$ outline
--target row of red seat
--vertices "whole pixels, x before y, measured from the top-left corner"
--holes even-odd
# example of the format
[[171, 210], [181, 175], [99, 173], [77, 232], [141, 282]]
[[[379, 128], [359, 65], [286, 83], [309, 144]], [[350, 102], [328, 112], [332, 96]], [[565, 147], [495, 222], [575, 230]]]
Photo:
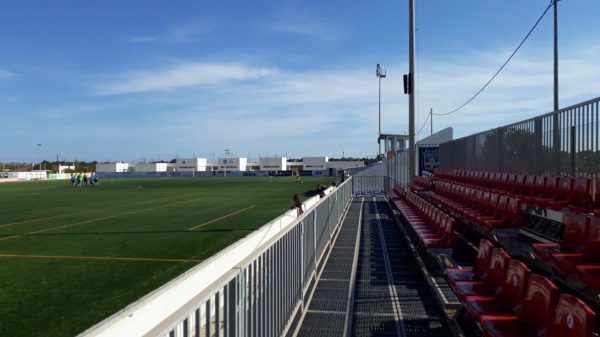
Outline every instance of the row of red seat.
[[428, 249], [453, 249], [456, 243], [454, 230], [455, 228], [455, 220], [441, 210], [435, 207], [411, 191], [406, 191], [404, 197], [393, 201], [406, 219], [414, 232], [416, 233], [419, 239], [419, 243]]
[[477, 187], [469, 187], [444, 181], [438, 181], [435, 186], [435, 190], [425, 192], [427, 196], [445, 206], [469, 221], [473, 224], [487, 228], [489, 230], [509, 228], [520, 228], [523, 224], [523, 220], [521, 216], [521, 202], [519, 198], [493, 192]]
[[391, 189], [387, 191], [387, 194], [390, 199], [395, 200], [404, 198], [405, 190], [405, 188], [403, 184], [395, 183]]
[[478, 186], [496, 191], [500, 193], [506, 193], [520, 198], [530, 205], [536, 205], [542, 208], [549, 208], [559, 211], [568, 208], [571, 212], [582, 213], [590, 213], [596, 211], [600, 217], [600, 181], [598, 181], [595, 196], [596, 202], [592, 197], [591, 189], [592, 183], [591, 178], [585, 177], [522, 174], [448, 169], [443, 169], [437, 168], [433, 180], [445, 180]]
[[560, 294], [555, 284], [544, 276], [533, 274], [524, 263], [510, 258], [503, 249], [494, 247], [490, 241], [482, 239], [479, 244], [477, 259], [474, 269], [447, 269], [447, 279], [459, 298], [475, 321], [479, 323], [485, 336], [548, 336], [552, 337], [565, 336], [574, 337], [594, 335], [596, 315], [580, 298], [567, 294]]
[[533, 251], [538, 258], [550, 264], [555, 268], [566, 274], [572, 275], [577, 274], [586, 284], [595, 289], [600, 290], [600, 218], [596, 216], [590, 216], [580, 213], [574, 213], [569, 215], [568, 219], [565, 225], [562, 242], [558, 243], [536, 243], [532, 244]]
[[408, 183], [407, 185], [412, 191], [417, 192], [428, 190], [431, 188], [431, 182], [429, 178], [428, 177], [418, 176], [414, 176], [413, 181], [412, 183]]

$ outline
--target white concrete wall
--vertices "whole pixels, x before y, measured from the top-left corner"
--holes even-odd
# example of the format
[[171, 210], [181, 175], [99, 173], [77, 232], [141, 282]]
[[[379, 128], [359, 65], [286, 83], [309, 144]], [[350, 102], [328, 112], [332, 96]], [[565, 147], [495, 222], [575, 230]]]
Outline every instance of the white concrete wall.
[[206, 171], [207, 163], [207, 158], [180, 158], [176, 159], [175, 168], [176, 171]]
[[96, 172], [127, 172], [129, 167], [129, 163], [124, 163], [119, 162], [115, 163], [101, 164], [96, 164]]
[[247, 158], [218, 158], [217, 165], [218, 165], [218, 169], [222, 171], [226, 169], [228, 171], [246, 171]]
[[303, 160], [303, 170], [311, 170], [313, 171], [318, 170], [318, 171], [327, 169], [328, 157], [304, 157]]
[[276, 170], [279, 171], [283, 171], [287, 170], [287, 158], [285, 157], [261, 157], [259, 160], [259, 164], [261, 172], [262, 171], [272, 171]]
[[138, 172], [166, 172], [167, 170], [167, 163], [141, 163], [135, 165], [135, 171]]

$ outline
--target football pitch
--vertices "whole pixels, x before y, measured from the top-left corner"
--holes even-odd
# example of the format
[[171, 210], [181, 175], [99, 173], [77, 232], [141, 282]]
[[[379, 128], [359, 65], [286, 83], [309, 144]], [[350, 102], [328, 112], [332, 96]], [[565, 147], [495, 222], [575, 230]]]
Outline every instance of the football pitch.
[[291, 177], [212, 178], [101, 179], [99, 187], [72, 187], [69, 181], [48, 181], [0, 183], [0, 336], [74, 336], [147, 294], [288, 210], [295, 192], [304, 200], [314, 195], [317, 183], [330, 185], [336, 177], [302, 177], [299, 184]]

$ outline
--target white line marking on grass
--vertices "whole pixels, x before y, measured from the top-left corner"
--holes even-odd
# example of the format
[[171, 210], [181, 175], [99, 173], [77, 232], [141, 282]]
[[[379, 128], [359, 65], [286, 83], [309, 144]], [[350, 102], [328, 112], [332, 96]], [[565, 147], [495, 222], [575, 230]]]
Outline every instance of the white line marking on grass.
[[50, 259], [70, 259], [93, 260], [103, 260], [138, 261], [161, 262], [173, 262], [194, 263], [198, 263], [204, 260], [190, 259], [175, 259], [153, 258], [146, 258], [124, 257], [110, 257], [88, 256], [62, 256], [40, 255], [13, 254], [0, 254], [0, 257], [12, 257], [27, 258]]
[[59, 226], [41, 230], [26, 233], [7, 237], [3, 238], [0, 238], [0, 241], [25, 236], [37, 234], [54, 230], [90, 223], [103, 220], [115, 218], [120, 216], [133, 214], [162, 208], [170, 207], [176, 205], [192, 202], [203, 199], [204, 198], [198, 198], [196, 199], [188, 200], [181, 202], [160, 206], [144, 209], [123, 213], [105, 217], [89, 220], [77, 223]]
[[209, 224], [226, 218], [242, 212], [252, 208], [256, 206], [257, 205], [253, 205], [251, 206], [237, 211], [218, 218], [198, 225], [194, 227], [188, 229], [188, 231], [191, 231], [196, 230], [196, 229]]
[[67, 213], [58, 215], [41, 218], [34, 219], [11, 223], [0, 225], [0, 228], [29, 223], [32, 222], [49, 220], [50, 219], [65, 217], [74, 215], [78, 215], [107, 210], [112, 209], [119, 208], [128, 207], [132, 205], [166, 200], [176, 198], [187, 197], [192, 195], [196, 195], [198, 193], [190, 193], [185, 195], [179, 196], [175, 196], [152, 200], [135, 202], [127, 204], [120, 204], [116, 206], [109, 207], [100, 209], [96, 209], [92, 211], [84, 211], [71, 213]]

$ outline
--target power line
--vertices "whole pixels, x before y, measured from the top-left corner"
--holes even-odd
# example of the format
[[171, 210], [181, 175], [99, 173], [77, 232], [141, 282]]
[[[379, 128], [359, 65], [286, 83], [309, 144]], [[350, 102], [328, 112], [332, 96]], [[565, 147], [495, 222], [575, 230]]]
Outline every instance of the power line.
[[449, 112], [445, 113], [438, 114], [434, 113], [434, 115], [439, 116], [443, 116], [451, 114], [461, 109], [468, 104], [478, 96], [496, 77], [504, 68], [528, 38], [549, 10], [553, 5], [555, 1], [557, 2], [561, 0], [553, 0], [548, 6], [540, 17], [525, 37], [514, 51], [506, 61], [500, 68], [484, 86], [472, 97], [459, 107]]
[[430, 117], [431, 117], [432, 111], [430, 111], [430, 114], [429, 112], [425, 121], [422, 126], [417, 133], [418, 136], [422, 130], [425, 126]]

